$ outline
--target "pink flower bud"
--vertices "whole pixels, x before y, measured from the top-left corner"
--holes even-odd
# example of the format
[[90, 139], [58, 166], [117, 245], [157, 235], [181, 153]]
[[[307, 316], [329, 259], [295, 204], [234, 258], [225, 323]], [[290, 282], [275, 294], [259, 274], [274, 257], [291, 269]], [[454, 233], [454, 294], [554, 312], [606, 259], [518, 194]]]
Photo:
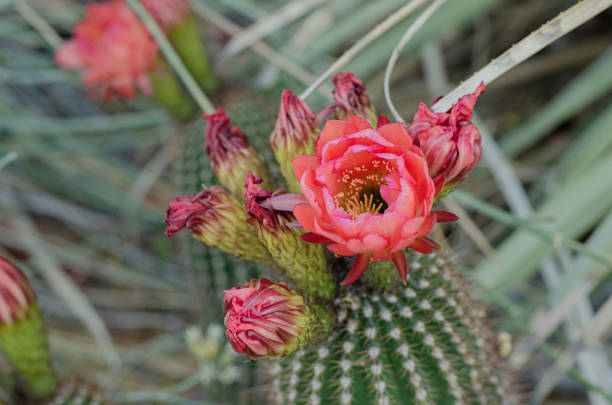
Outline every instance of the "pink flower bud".
[[281, 97], [281, 101], [275, 126], [270, 138], [271, 145], [284, 177], [291, 192], [299, 192], [300, 189], [293, 171], [292, 160], [299, 155], [314, 153], [314, 147], [315, 141], [319, 133], [316, 123], [316, 118], [306, 103], [301, 100], [290, 90], [284, 90]]
[[257, 229], [260, 242], [267, 248], [270, 255], [285, 275], [292, 279], [299, 288], [311, 297], [329, 299], [335, 294], [335, 284], [332, 274], [328, 268], [323, 247], [319, 245], [307, 244], [301, 238], [303, 231], [292, 225], [297, 224], [291, 211], [282, 211], [274, 209], [265, 202], [271, 198], [286, 194], [281, 190], [272, 193], [259, 186], [262, 180], [249, 173], [245, 187], [245, 205], [248, 215], [248, 222]]
[[332, 82], [334, 86], [334, 99], [338, 107], [337, 115], [338, 119], [343, 120], [347, 119], [350, 115], [355, 115], [365, 119], [375, 128], [377, 121], [376, 112], [369, 99], [366, 93], [365, 87], [361, 80], [356, 77], [353, 73], [348, 72], [346, 73], [340, 73], [333, 77]]
[[182, 229], [189, 229], [195, 238], [208, 245], [216, 247], [224, 251], [246, 259], [269, 264], [274, 262], [269, 256], [265, 247], [259, 242], [256, 230], [248, 224], [245, 210], [237, 199], [217, 185], [193, 195], [179, 196], [172, 200], [166, 214], [166, 234], [169, 238]]
[[35, 301], [35, 295], [23, 273], [14, 266], [6, 259], [0, 256], [0, 325], [11, 324], [21, 319], [24, 314], [31, 306]]
[[190, 8], [186, 0], [142, 0], [143, 4], [156, 21], [164, 31], [168, 31], [179, 25], [190, 14]]
[[269, 183], [271, 178], [260, 155], [253, 149], [239, 127], [231, 126], [231, 122], [223, 109], [219, 108], [216, 113], [202, 115], [208, 120], [205, 134], [206, 144], [206, 152], [211, 160], [211, 166], [215, 174], [222, 184], [236, 197], [243, 198], [243, 186], [248, 173], [253, 172], [264, 179], [267, 188], [273, 185]]
[[226, 335], [235, 351], [240, 354], [246, 354], [253, 358], [272, 357], [290, 353], [300, 348], [306, 342], [311, 321], [310, 311], [301, 296], [287, 287], [284, 283], [274, 283], [267, 279], [263, 278], [256, 280], [252, 280], [239, 288], [234, 288], [225, 291], [224, 303]]
[[86, 8], [85, 17], [74, 27], [73, 38], [67, 41], [58, 48], [55, 54], [56, 62], [63, 68], [83, 71], [82, 80], [83, 84], [91, 89], [93, 95], [106, 99], [116, 94], [125, 98], [133, 98], [139, 90], [149, 95], [154, 91], [148, 74], [158, 66], [158, 47], [145, 26], [127, 5], [121, 0], [111, 0], [109, 1], [89, 4]]
[[431, 177], [436, 178], [443, 176], [444, 187], [441, 195], [445, 194], [454, 186], [464, 181], [477, 165], [482, 153], [481, 136], [476, 126], [471, 121], [474, 106], [478, 97], [484, 89], [484, 84], [481, 84], [474, 93], [464, 96], [446, 113], [435, 113], [421, 103], [412, 123], [408, 127], [408, 131], [411, 136], [415, 137], [425, 156], [427, 161]]

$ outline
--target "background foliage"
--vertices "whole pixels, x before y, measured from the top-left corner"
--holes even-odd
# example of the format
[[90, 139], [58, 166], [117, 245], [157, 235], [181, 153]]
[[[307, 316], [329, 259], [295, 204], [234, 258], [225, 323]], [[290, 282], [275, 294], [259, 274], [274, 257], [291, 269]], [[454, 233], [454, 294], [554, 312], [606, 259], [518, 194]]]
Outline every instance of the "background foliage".
[[[169, 241], [163, 234], [164, 211], [175, 194], [196, 192], [201, 183], [214, 184], [203, 149], [203, 120], [179, 124], [147, 99], [99, 104], [91, 101], [75, 75], [60, 70], [53, 62], [53, 50], [81, 16], [86, 0], [0, 0], [0, 253], [16, 260], [33, 282], [43, 310], [57, 370], [66, 379], [99, 387], [99, 393], [117, 403], [237, 403], [259, 395], [251, 389], [250, 363], [227, 352], [220, 327], [222, 291], [258, 273], [258, 269], [187, 239]], [[462, 223], [434, 231], [478, 286], [481, 296], [490, 304], [502, 351], [506, 350], [525, 390], [535, 403], [608, 403], [611, 393], [610, 342], [612, 277], [612, 132], [612, 15], [609, 9], [489, 85], [476, 106], [484, 134], [488, 134], [483, 161], [470, 180], [442, 202], [463, 218]], [[291, 3], [277, 0], [191, 0], [201, 31], [223, 87], [210, 97], [214, 105], [224, 107], [268, 162], [272, 160], [267, 141], [282, 88], [290, 88], [299, 94], [346, 49], [406, 2], [397, 0], [336, 0], [303, 2], [301, 13], [286, 13]], [[406, 46], [392, 75], [393, 102], [404, 117], [411, 117], [419, 101], [431, 101], [575, 2], [563, 0], [547, 1], [455, 0], [444, 4]], [[408, 17], [358, 54], [343, 70], [355, 72], [367, 84], [370, 97], [381, 112], [387, 113], [381, 85], [390, 53], [415, 17]], [[329, 101], [328, 82], [307, 101], [315, 110]], [[237, 379], [244, 388], [237, 390], [232, 385]]]

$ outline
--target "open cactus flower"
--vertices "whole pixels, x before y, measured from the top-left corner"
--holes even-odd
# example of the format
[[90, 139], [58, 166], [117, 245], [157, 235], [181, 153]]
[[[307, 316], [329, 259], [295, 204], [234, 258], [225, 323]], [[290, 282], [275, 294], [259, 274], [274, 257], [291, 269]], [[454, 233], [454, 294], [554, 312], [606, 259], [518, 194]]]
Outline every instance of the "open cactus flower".
[[[66, 69], [80, 72], [83, 85], [87, 87], [92, 97], [96, 99], [108, 100], [112, 98], [132, 99], [140, 93], [152, 98], [179, 118], [184, 119], [190, 117], [196, 110], [162, 56], [160, 49], [145, 25], [123, 0], [107, 0], [87, 5], [84, 18], [75, 25], [72, 38], [64, 42], [55, 52], [55, 60], [58, 65]], [[211, 73], [206, 55], [191, 16], [191, 10], [186, 0], [143, 0], [143, 5], [173, 44], [188, 69], [202, 87], [208, 90], [213, 89], [216, 85]]]
[[272, 378], [272, 400], [280, 404], [382, 404], [393, 403], [432, 404], [513, 403], [513, 394], [497, 364], [482, 309], [470, 296], [465, 283], [446, 257], [435, 252], [442, 247], [429, 236], [435, 224], [458, 220], [456, 215], [433, 207], [439, 198], [466, 179], [481, 157], [480, 133], [471, 120], [474, 105], [484, 86], [463, 97], [447, 113], [434, 113], [422, 103], [412, 123], [395, 123], [375, 113], [362, 82], [352, 73], [341, 73], [334, 78], [334, 102], [317, 114], [289, 90], [283, 92], [271, 143], [289, 192], [275, 188], [262, 160], [239, 128], [232, 125], [222, 109], [207, 117], [206, 148], [213, 168], [223, 187], [207, 189], [200, 195], [178, 197], [171, 204], [166, 222], [169, 236], [186, 227], [200, 241], [247, 259], [251, 249], [281, 282], [261, 278], [225, 291], [224, 303], [226, 334], [236, 352], [255, 358], [273, 358], [269, 371]]

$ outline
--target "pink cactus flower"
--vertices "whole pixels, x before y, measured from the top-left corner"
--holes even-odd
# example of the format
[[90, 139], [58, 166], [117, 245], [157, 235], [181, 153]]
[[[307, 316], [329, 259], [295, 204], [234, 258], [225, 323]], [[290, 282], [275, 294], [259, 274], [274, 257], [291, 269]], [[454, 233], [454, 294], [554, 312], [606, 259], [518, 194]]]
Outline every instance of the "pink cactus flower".
[[186, 0], [142, 0], [142, 3], [164, 31], [168, 31], [181, 24], [190, 12], [190, 7]]
[[272, 357], [292, 352], [298, 348], [300, 341], [304, 339], [310, 322], [309, 310], [300, 295], [288, 289], [284, 283], [274, 283], [267, 279], [263, 278], [256, 280], [252, 280], [239, 288], [234, 288], [225, 291], [224, 302], [226, 335], [235, 351], [240, 354], [246, 354], [253, 358]]
[[19, 320], [24, 312], [28, 310], [35, 300], [35, 295], [23, 273], [14, 266], [11, 262], [0, 256], [0, 325], [11, 324]]
[[91, 89], [93, 95], [106, 99], [115, 94], [125, 98], [133, 98], [139, 90], [146, 94], [152, 94], [152, 86], [148, 74], [156, 67], [158, 59], [158, 47], [145, 26], [122, 0], [111, 0], [105, 2], [89, 4], [86, 8], [85, 17], [74, 27], [73, 38], [59, 47], [55, 54], [56, 63], [67, 69], [83, 71], [82, 80], [83, 84]]
[[293, 160], [295, 172], [307, 203], [298, 203], [292, 210], [298, 222], [310, 232], [302, 236], [304, 240], [316, 243], [329, 243], [328, 248], [340, 256], [357, 255], [355, 262], [342, 284], [350, 284], [360, 277], [371, 259], [380, 261], [393, 260], [397, 267], [402, 281], [406, 281], [406, 262], [402, 249], [408, 247], [427, 254], [439, 246], [427, 236], [436, 223], [457, 219], [451, 214], [432, 210], [436, 189], [423, 154], [400, 123], [389, 123], [373, 129], [365, 119], [352, 115], [347, 121], [330, 120], [326, 123], [316, 144], [316, 155], [303, 155]]
[[408, 127], [408, 133], [415, 138], [423, 151], [429, 167], [429, 172], [432, 177], [444, 183], [442, 195], [449, 191], [452, 187], [464, 181], [477, 165], [482, 153], [481, 136], [476, 126], [471, 122], [474, 106], [478, 97], [483, 92], [485, 85], [481, 84], [474, 93], [461, 97], [448, 113], [436, 113], [427, 108], [422, 102], [412, 122]]

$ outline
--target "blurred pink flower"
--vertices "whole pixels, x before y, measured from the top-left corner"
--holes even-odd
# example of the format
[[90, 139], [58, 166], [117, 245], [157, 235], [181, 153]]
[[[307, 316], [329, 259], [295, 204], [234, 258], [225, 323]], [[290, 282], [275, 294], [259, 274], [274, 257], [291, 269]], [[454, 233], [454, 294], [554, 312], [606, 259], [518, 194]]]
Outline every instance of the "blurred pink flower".
[[422, 102], [412, 122], [407, 129], [408, 133], [415, 138], [423, 151], [429, 167], [429, 173], [434, 178], [441, 176], [440, 180], [444, 183], [443, 195], [450, 190], [450, 188], [464, 181], [477, 165], [482, 153], [481, 136], [476, 126], [471, 122], [474, 106], [478, 97], [483, 92], [485, 85], [481, 84], [474, 93], [461, 97], [448, 113], [436, 113], [427, 108]]
[[28, 310], [35, 300], [35, 295], [23, 273], [14, 266], [11, 262], [0, 256], [0, 325], [10, 324], [19, 320], [24, 312]]
[[190, 7], [186, 0], [142, 0], [142, 3], [164, 31], [169, 31], [184, 21], [184, 19], [190, 14]]
[[274, 283], [267, 279], [263, 278], [256, 280], [252, 280], [241, 287], [225, 291], [224, 302], [226, 335], [235, 351], [240, 354], [246, 354], [253, 358], [271, 357], [292, 352], [297, 349], [307, 330], [310, 320], [309, 312], [302, 297], [294, 291], [289, 290], [284, 283]]
[[152, 94], [152, 87], [148, 73], [156, 67], [158, 55], [158, 47], [145, 26], [122, 0], [111, 0], [105, 2], [88, 4], [86, 8], [85, 17], [74, 28], [73, 37], [58, 48], [55, 54], [56, 62], [63, 68], [83, 71], [82, 81], [85, 86], [89, 87], [94, 95], [106, 99], [115, 94], [125, 98], [133, 98], [139, 90], [147, 94]]
[[316, 243], [329, 243], [328, 248], [337, 254], [343, 256], [357, 255], [355, 262], [342, 284], [350, 284], [360, 277], [370, 260], [394, 260], [402, 281], [406, 280], [406, 262], [402, 249], [409, 247], [420, 252], [428, 253], [439, 246], [427, 237], [435, 223], [456, 219], [452, 214], [432, 211], [436, 188], [428, 172], [428, 167], [422, 152], [414, 143], [401, 124], [397, 123], [383, 125], [374, 130], [364, 118], [352, 116], [346, 121], [331, 120], [326, 123], [316, 144], [316, 155], [303, 155], [293, 160], [296, 175], [307, 203], [297, 204], [293, 209], [294, 215], [301, 225], [310, 232], [303, 236], [304, 240]]

